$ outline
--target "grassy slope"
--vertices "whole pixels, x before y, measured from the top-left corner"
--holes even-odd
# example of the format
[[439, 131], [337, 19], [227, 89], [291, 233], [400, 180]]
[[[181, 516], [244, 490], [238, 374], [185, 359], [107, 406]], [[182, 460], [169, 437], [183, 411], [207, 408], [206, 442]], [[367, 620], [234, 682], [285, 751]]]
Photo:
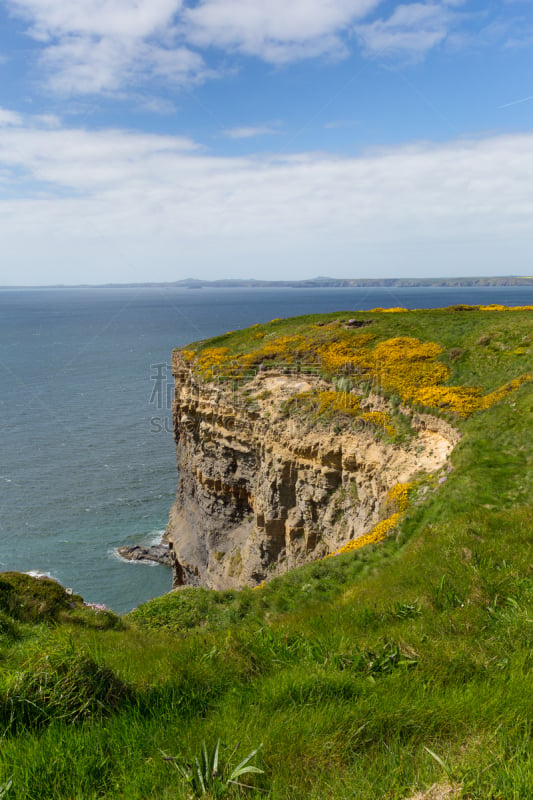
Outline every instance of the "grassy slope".
[[[1, 780], [13, 779], [7, 798], [184, 798], [187, 794], [177, 771], [160, 753], [194, 755], [220, 736], [226, 749], [239, 743], [243, 755], [262, 742], [259, 764], [265, 771], [247, 797], [295, 798], [404, 798], [436, 782], [457, 782], [466, 798], [529, 798], [533, 796], [531, 680], [533, 663], [533, 462], [533, 385], [526, 384], [497, 405], [462, 422], [463, 438], [451, 457], [454, 468], [445, 482], [410, 511], [396, 535], [382, 544], [304, 567], [269, 583], [263, 590], [219, 593], [188, 589], [152, 602], [121, 621], [82, 608], [64, 609], [58, 600], [46, 611], [52, 622], [38, 626], [11, 604], [0, 617], [0, 651], [3, 673], [0, 689], [0, 729], [4, 734], [0, 756]], [[451, 384], [477, 384], [489, 391], [531, 368], [532, 312], [422, 312], [405, 314], [366, 314], [379, 338], [408, 335], [442, 343], [452, 369]], [[300, 318], [261, 327], [282, 334], [297, 331], [318, 318]], [[235, 353], [251, 347], [250, 331], [218, 338]]]

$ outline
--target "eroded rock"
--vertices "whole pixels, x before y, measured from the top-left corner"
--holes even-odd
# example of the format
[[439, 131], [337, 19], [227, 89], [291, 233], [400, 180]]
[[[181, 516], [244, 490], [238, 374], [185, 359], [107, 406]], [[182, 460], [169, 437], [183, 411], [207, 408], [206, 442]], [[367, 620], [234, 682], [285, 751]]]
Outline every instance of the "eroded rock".
[[171, 566], [171, 561], [168, 544], [161, 544], [150, 546], [139, 545], [129, 546], [122, 546], [118, 548], [118, 554], [124, 559], [132, 561], [144, 561], [161, 563], [167, 566]]
[[[174, 569], [174, 585], [201, 585], [218, 589], [254, 584], [291, 568], [323, 556], [364, 533], [380, 520], [386, 495], [396, 483], [409, 481], [419, 472], [432, 472], [444, 465], [459, 436], [455, 428], [429, 415], [410, 415], [415, 434], [400, 445], [378, 436], [369, 426], [336, 428], [296, 414], [287, 414], [287, 401], [300, 394], [333, 388], [316, 376], [261, 373], [240, 388], [223, 381], [199, 382], [176, 351], [174, 355], [175, 399], [173, 412], [179, 479], [176, 501], [171, 510], [166, 536]], [[365, 398], [365, 407], [382, 410], [387, 406], [381, 397]]]

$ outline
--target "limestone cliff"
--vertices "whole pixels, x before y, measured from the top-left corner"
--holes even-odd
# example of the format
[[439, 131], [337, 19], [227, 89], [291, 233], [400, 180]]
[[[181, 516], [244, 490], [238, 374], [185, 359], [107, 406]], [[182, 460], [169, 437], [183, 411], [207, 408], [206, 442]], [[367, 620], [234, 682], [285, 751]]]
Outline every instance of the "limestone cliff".
[[[174, 572], [174, 585], [201, 585], [218, 589], [253, 584], [336, 550], [342, 544], [365, 533], [387, 513], [383, 505], [388, 491], [398, 482], [406, 482], [419, 472], [431, 472], [443, 466], [459, 435], [450, 425], [428, 415], [411, 415], [413, 434], [397, 445], [368, 425], [321, 423], [311, 415], [298, 413], [296, 400], [332, 388], [317, 375], [283, 374], [271, 371], [260, 372], [244, 385], [236, 386], [227, 381], [198, 379], [177, 350], [173, 357], [175, 396], [173, 412], [179, 479], [176, 501], [172, 507], [167, 532]], [[376, 396], [365, 399], [367, 409], [384, 410], [384, 401]]]

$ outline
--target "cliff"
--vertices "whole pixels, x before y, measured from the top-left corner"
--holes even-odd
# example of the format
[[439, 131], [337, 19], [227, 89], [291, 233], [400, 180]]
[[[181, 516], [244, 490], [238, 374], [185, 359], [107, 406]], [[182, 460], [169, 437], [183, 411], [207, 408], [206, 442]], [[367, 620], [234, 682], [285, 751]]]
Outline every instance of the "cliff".
[[333, 387], [316, 374], [302, 374], [296, 367], [288, 374], [275, 369], [259, 370], [250, 381], [238, 382], [197, 375], [180, 350], [173, 354], [175, 392], [173, 412], [179, 479], [176, 501], [171, 510], [167, 532], [174, 574], [174, 586], [197, 585], [218, 589], [251, 585], [332, 552], [350, 540], [356, 539], [389, 514], [387, 495], [394, 486], [411, 481], [416, 474], [435, 471], [444, 465], [459, 436], [456, 430], [438, 418], [401, 408], [409, 431], [398, 443], [375, 424], [388, 418], [386, 400], [370, 393], [362, 402], [358, 419], [352, 415], [353, 396], [346, 392], [340, 414], [321, 413]]

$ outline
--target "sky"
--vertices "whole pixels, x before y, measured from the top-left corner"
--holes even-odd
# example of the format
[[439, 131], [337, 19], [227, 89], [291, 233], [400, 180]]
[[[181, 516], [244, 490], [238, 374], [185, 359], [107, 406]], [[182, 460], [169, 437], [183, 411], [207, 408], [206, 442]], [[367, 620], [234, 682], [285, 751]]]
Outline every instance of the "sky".
[[230, 278], [296, 279], [315, 277], [413, 277], [533, 274], [533, 0], [400, 2], [369, 0], [0, 0], [0, 285], [36, 285]]

